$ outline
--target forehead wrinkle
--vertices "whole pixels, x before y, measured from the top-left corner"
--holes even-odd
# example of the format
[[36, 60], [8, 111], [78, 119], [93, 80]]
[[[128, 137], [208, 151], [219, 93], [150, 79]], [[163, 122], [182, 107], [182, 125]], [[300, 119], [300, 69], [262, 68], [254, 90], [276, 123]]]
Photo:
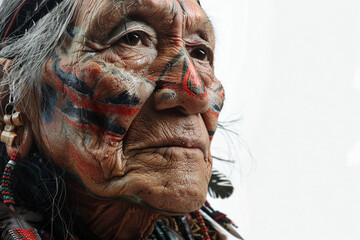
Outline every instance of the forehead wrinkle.
[[[208, 17], [196, 1], [188, 0], [108, 0], [82, 0], [88, 3], [79, 9], [82, 13], [82, 22], [88, 22], [83, 26], [91, 39], [97, 39], [102, 40], [107, 37], [106, 35], [112, 32], [112, 30], [128, 17], [136, 17], [137, 12], [146, 10], [149, 14], [159, 19], [158, 21], [171, 21], [181, 13], [183, 16], [183, 31], [185, 35], [190, 34], [197, 33], [206, 40], [211, 40], [213, 27]], [[97, 29], [97, 31], [87, 31], [90, 29]], [[100, 30], [103, 34], [99, 34]], [[113, 24], [106, 24], [111, 22]]]
[[[170, 18], [173, 19], [178, 14], [179, 10], [177, 3], [176, 5], [176, 0], [160, 0], [162, 1], [156, 0], [104, 0], [107, 1], [113, 1], [115, 7], [118, 10], [122, 7], [120, 14], [125, 18], [125, 17], [130, 16], [135, 13], [136, 13], [139, 7], [147, 8], [155, 14], [161, 16], [166, 16], [166, 18]], [[171, 4], [171, 6], [168, 5]]]
[[[197, 0], [197, 4], [192, 3], [194, 2], [188, 3], [191, 1], [185, 1], [189, 4], [185, 5], [184, 0], [176, 0], [181, 7], [181, 8], [183, 12], [184, 20], [183, 29], [185, 33], [186, 31], [189, 35], [193, 33], [199, 33], [200, 37], [205, 39], [206, 40], [210, 40], [214, 37], [212, 37], [213, 33], [213, 26], [209, 18], [202, 8], [199, 3]], [[189, 7], [195, 11], [189, 11], [187, 5], [191, 5]], [[198, 10], [196, 9], [200, 9], [201, 14]], [[211, 32], [209, 37], [209, 31]]]
[[108, 27], [109, 27], [108, 20], [114, 20], [119, 13], [123, 16], [123, 9], [126, 9], [125, 2], [130, 2], [125, 0], [83, 0], [79, 3], [78, 10], [78, 16], [76, 20], [76, 26], [80, 26], [80, 27], [85, 38], [90, 39], [96, 42], [99, 40], [102, 40], [100, 36], [106, 37], [103, 35], [109, 31]]
[[87, 29], [93, 24], [91, 24], [94, 20], [95, 19], [98, 25], [99, 25], [103, 24], [99, 18], [102, 14], [103, 13], [98, 10], [102, 9], [102, 5], [106, 3], [105, 2], [104, 0], [98, 1], [100, 0], [93, 0], [85, 1], [87, 0], [83, 0], [79, 3], [78, 8], [76, 20], [76, 26], [80, 26], [84, 27], [83, 30], [87, 31]]
[[185, 16], [185, 28], [188, 35], [195, 33], [199, 34], [200, 37], [208, 41], [213, 42], [214, 35], [213, 30], [214, 29], [211, 21], [203, 9], [195, 2], [189, 1], [185, 1], [189, 4], [185, 4], [184, 5], [183, 0], [178, 0], [176, 1], [182, 2], [184, 6], [183, 6], [187, 13]]

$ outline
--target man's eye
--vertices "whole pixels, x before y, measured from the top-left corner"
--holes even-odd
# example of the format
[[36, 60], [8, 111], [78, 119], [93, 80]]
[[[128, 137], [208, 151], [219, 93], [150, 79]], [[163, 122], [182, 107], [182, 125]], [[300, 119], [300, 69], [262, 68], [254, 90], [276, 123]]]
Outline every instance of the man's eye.
[[142, 43], [142, 38], [140, 33], [134, 32], [130, 32], [122, 37], [119, 41], [121, 43], [132, 46], [136, 46]]
[[202, 61], [206, 61], [210, 62], [211, 61], [210, 57], [211, 58], [208, 50], [203, 48], [196, 48], [192, 50], [191, 49], [190, 55], [191, 57]]

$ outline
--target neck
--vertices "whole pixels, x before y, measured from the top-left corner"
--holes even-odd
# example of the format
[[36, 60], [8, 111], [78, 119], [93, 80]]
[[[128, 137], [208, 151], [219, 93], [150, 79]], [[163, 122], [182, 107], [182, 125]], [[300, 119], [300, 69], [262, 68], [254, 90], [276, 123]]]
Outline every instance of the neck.
[[94, 233], [100, 238], [105, 240], [110, 239], [146, 239], [152, 233], [155, 223], [160, 216], [161, 215], [144, 207], [130, 202], [114, 201], [110, 201], [98, 199], [89, 194], [80, 184], [72, 182], [67, 184], [68, 188], [68, 193], [69, 199], [76, 208], [77, 213]]

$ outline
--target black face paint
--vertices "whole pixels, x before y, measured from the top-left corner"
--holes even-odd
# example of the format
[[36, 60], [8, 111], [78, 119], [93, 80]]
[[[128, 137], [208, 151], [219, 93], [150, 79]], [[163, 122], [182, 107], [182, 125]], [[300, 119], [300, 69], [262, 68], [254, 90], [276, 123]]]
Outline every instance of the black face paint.
[[191, 94], [192, 94], [201, 99], [205, 98], [206, 94], [206, 90], [205, 85], [196, 71], [194, 66], [191, 62], [189, 63], [185, 58], [184, 63], [183, 70], [182, 83], [183, 89]]
[[73, 39], [75, 36], [74, 29], [69, 27], [67, 27], [65, 31], [65, 32], [69, 38]]
[[218, 104], [214, 104], [211, 106], [211, 110], [216, 111], [214, 112], [220, 113], [221, 109], [222, 111], [223, 103], [219, 106]]
[[114, 98], [108, 98], [100, 99], [96, 99], [97, 102], [108, 104], [117, 105], [122, 105], [130, 107], [135, 107], [139, 105], [140, 103], [139, 98], [135, 97], [137, 96], [130, 95], [128, 91], [126, 89], [125, 91], [121, 93], [121, 94]]
[[159, 77], [158, 81], [163, 81], [164, 79], [164, 77], [169, 69], [172, 67], [178, 62], [185, 56], [182, 50], [181, 52], [176, 55], [172, 60], [167, 63], [163, 70], [163, 71]]
[[215, 133], [215, 131], [210, 131], [209, 129], [208, 133], [210, 137], [213, 137]]
[[106, 132], [110, 132], [119, 135], [123, 135], [126, 133], [126, 129], [124, 127], [120, 126], [111, 119], [106, 117], [107, 116], [102, 116], [95, 112], [80, 108], [75, 107], [73, 103], [69, 100], [67, 100], [66, 105], [61, 108], [60, 111], [64, 114], [71, 120], [80, 125], [94, 125], [102, 130]]
[[53, 64], [53, 68], [57, 76], [59, 77], [63, 84], [70, 88], [76, 92], [86, 96], [93, 96], [93, 89], [89, 86], [82, 80], [78, 78], [72, 73], [66, 73], [60, 68], [59, 63], [59, 59], [54, 53], [53, 59], [54, 63]]

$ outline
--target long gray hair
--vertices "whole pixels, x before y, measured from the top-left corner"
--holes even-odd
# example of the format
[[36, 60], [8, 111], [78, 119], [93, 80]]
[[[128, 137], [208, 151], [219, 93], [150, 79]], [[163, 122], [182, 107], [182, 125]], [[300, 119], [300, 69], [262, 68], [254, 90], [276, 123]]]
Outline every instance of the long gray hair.
[[[41, 85], [42, 79], [41, 75], [42, 69], [57, 45], [73, 16], [77, 0], [64, 0], [58, 4], [48, 13], [35, 23], [33, 22], [31, 27], [25, 31], [25, 33], [19, 36], [9, 36], [0, 46], [0, 57], [13, 60], [9, 71], [5, 71], [3, 77], [0, 82], [0, 101], [4, 101], [9, 95], [9, 91], [12, 94], [15, 105], [27, 114], [29, 118], [33, 119], [39, 116], [39, 112], [33, 110], [37, 109], [28, 105], [39, 104], [41, 93]], [[0, 6], [0, 29], [2, 33], [8, 27], [9, 21], [24, 0], [3, 0]], [[42, 0], [34, 7], [36, 8], [47, 2], [47, 0]]]

